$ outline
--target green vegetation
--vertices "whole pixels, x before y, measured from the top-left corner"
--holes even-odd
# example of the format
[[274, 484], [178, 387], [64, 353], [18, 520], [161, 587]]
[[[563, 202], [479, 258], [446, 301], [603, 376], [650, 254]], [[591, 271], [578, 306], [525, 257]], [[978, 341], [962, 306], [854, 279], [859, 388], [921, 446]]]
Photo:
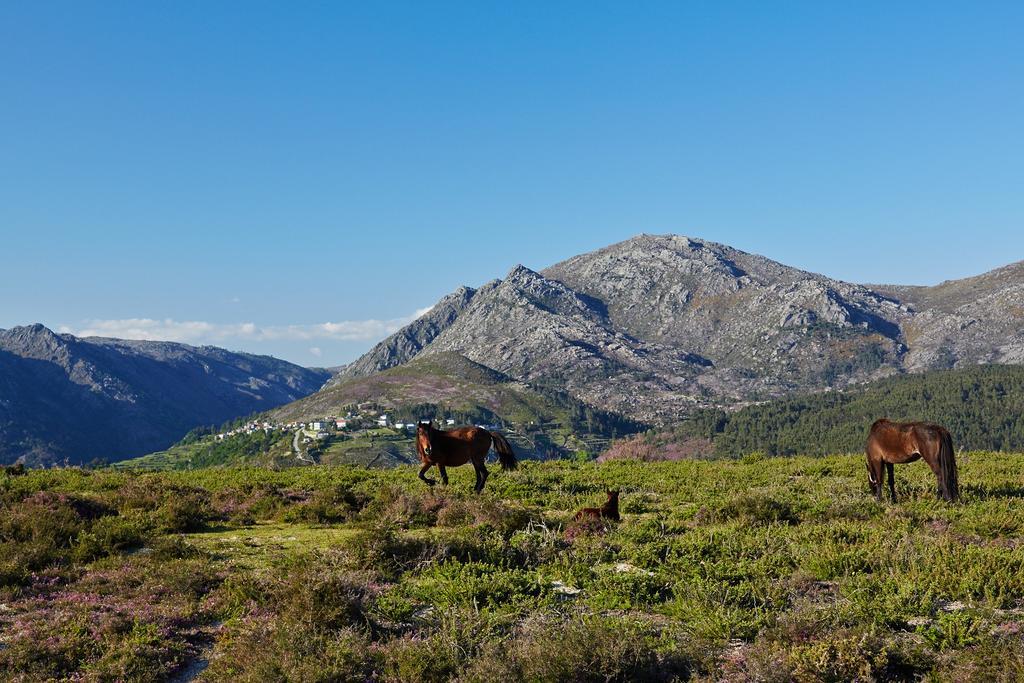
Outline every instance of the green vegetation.
[[297, 420], [342, 414], [356, 404], [372, 403], [397, 418], [406, 419], [448, 416], [466, 424], [482, 422], [513, 424], [520, 428], [533, 424], [553, 425], [566, 434], [620, 436], [638, 431], [644, 426], [619, 415], [587, 406], [557, 387], [533, 385], [519, 382], [455, 353], [439, 353], [415, 358], [407, 363], [368, 377], [352, 379], [326, 388], [306, 398], [273, 411], [271, 415], [278, 420]]
[[[10, 679], [160, 680], [194, 667], [200, 681], [268, 680], [495, 681], [721, 680], [810, 681], [889, 680], [1017, 680], [1024, 676], [1024, 491], [1020, 477], [1024, 455], [978, 452], [960, 457], [964, 504], [950, 506], [935, 499], [932, 473], [920, 463], [897, 468], [899, 505], [876, 503], [868, 494], [861, 456], [749, 458], [725, 461], [524, 463], [517, 471], [495, 473], [481, 497], [470, 494], [471, 470], [453, 469], [448, 489], [423, 487], [412, 466], [380, 471], [354, 467], [216, 468], [169, 472], [52, 470], [0, 473], [0, 670]], [[573, 523], [575, 509], [600, 503], [607, 487], [621, 488], [622, 523]]]
[[951, 431], [957, 448], [972, 450], [1024, 450], [1024, 367], [989, 365], [893, 377], [857, 389], [775, 400], [747, 407], [733, 413], [710, 409], [700, 411], [670, 428], [650, 432], [639, 439], [654, 450], [670, 451], [673, 445], [693, 439], [709, 440], [710, 445], [703, 450], [718, 457], [732, 457], [754, 452], [776, 455], [841, 453], [862, 451], [870, 424], [881, 417], [904, 421], [919, 420], [941, 424]]
[[[555, 386], [532, 386], [517, 382], [454, 353], [431, 355], [372, 376], [344, 382], [271, 412], [239, 418], [218, 428], [205, 426], [194, 429], [169, 449], [116, 463], [118, 469], [141, 470], [194, 469], [219, 466], [264, 466], [283, 468], [317, 464], [387, 467], [416, 461], [413, 434], [407, 429], [374, 428], [379, 413], [387, 413], [392, 424], [432, 419], [443, 425], [450, 418], [458, 425], [493, 424], [507, 433], [520, 458], [547, 459], [600, 450], [613, 438], [634, 433], [645, 426], [616, 414], [589, 407]], [[347, 430], [307, 443], [304, 435], [298, 444], [302, 457], [297, 457], [293, 449], [294, 432], [279, 428], [270, 432], [237, 433], [218, 440], [215, 435], [263, 420], [277, 426], [351, 414]]]
[[291, 448], [292, 435], [284, 431], [273, 431], [269, 433], [258, 431], [252, 434], [241, 433], [219, 440], [208, 434], [194, 430], [171, 448], [144, 456], [114, 463], [113, 467], [119, 469], [146, 469], [150, 470], [173, 469], [189, 469], [228, 465], [290, 465], [294, 461]]

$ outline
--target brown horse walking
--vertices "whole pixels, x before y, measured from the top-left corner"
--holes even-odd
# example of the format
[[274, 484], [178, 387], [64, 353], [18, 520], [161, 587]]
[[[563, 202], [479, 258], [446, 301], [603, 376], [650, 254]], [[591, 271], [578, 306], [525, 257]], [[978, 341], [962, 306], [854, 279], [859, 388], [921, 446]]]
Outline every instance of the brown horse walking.
[[891, 500], [896, 501], [893, 465], [913, 462], [923, 458], [937, 477], [939, 496], [946, 501], [955, 501], [959, 499], [958, 477], [951, 436], [949, 432], [941, 426], [919, 422], [901, 423], [880, 419], [872, 425], [866, 445], [867, 466], [871, 491], [881, 502], [885, 471], [887, 472]]
[[443, 485], [448, 485], [447, 467], [453, 467], [472, 462], [476, 475], [475, 492], [481, 492], [489, 473], [485, 465], [485, 459], [492, 444], [497, 453], [500, 465], [503, 470], [516, 469], [517, 461], [511, 445], [501, 434], [478, 427], [465, 427], [447, 431], [436, 429], [429, 423], [419, 423], [417, 427], [417, 451], [422, 464], [418, 477], [432, 487], [437, 481], [424, 476], [431, 466], [437, 465]]

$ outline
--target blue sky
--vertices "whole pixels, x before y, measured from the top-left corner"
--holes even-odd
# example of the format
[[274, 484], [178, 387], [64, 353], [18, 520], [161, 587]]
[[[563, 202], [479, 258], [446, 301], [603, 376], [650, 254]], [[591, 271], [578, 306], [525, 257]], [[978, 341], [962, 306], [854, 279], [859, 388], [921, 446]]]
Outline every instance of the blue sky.
[[0, 6], [0, 328], [37, 321], [67, 331], [178, 339], [270, 354], [312, 366], [344, 363], [459, 284], [479, 285], [521, 262], [536, 269], [641, 232], [678, 233], [711, 239], [844, 280], [926, 284], [971, 275], [1024, 257], [1024, 42], [1024, 3], [489, 3], [25, 2]]

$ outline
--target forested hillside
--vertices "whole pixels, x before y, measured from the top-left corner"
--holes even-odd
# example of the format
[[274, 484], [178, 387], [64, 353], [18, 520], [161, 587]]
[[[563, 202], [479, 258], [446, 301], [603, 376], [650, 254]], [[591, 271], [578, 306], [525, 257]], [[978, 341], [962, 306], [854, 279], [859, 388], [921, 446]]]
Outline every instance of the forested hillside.
[[957, 449], [980, 450], [1011, 450], [1024, 448], [1024, 367], [990, 365], [893, 377], [853, 390], [781, 399], [747, 407], [731, 414], [718, 410], [702, 410], [672, 427], [647, 433], [638, 439], [646, 447], [647, 457], [657, 458], [658, 453], [678, 452], [682, 443], [702, 443], [697, 454], [706, 456], [735, 457], [754, 452], [776, 455], [808, 454], [813, 455], [861, 451], [871, 422], [881, 417], [897, 420], [920, 420], [942, 424], [952, 431]]

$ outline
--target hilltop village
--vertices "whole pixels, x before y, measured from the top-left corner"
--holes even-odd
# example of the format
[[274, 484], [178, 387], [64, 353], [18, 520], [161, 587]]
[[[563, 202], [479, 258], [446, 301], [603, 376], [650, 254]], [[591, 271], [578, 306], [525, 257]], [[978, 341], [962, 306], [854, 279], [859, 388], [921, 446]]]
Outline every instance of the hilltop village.
[[[308, 441], [329, 439], [333, 436], [344, 435], [355, 437], [380, 429], [388, 429], [402, 433], [411, 433], [415, 431], [417, 422], [413, 421], [394, 421], [388, 413], [380, 411], [374, 404], [361, 404], [354, 410], [349, 410], [342, 416], [330, 416], [302, 421], [276, 422], [264, 417], [251, 420], [241, 425], [214, 435], [216, 440], [222, 441], [231, 437], [258, 433], [287, 432], [295, 433]], [[456, 425], [456, 420], [452, 418], [445, 418], [440, 421], [442, 427], [450, 428]], [[485, 425], [497, 429], [497, 425]]]

